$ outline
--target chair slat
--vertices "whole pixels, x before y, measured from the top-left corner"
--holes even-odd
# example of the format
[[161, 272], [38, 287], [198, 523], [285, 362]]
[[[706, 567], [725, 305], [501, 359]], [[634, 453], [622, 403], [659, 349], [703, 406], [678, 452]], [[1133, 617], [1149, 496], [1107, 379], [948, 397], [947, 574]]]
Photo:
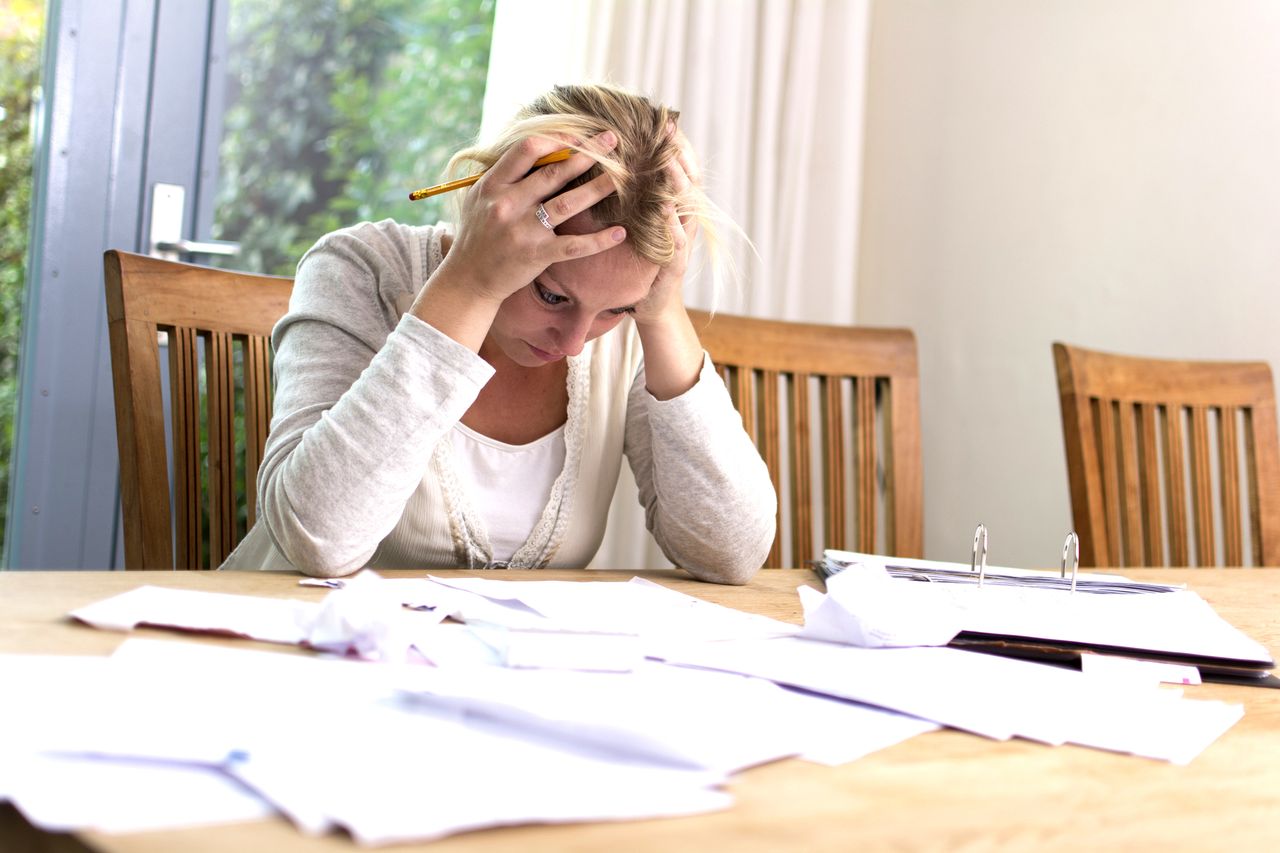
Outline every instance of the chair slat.
[[846, 497], [842, 383], [838, 377], [825, 377], [822, 381], [824, 430], [823, 441], [826, 459], [824, 474], [826, 505], [824, 528], [828, 547], [836, 549], [846, 549]]
[[261, 464], [272, 410], [272, 391], [269, 341], [263, 336], [248, 336], [245, 341], [243, 370], [245, 410], [244, 414], [245, 434], [244, 463], [247, 512], [247, 524], [252, 527], [257, 517], [257, 501], [256, 483], [248, 481], [249, 472], [257, 472]]
[[168, 330], [170, 369], [172, 436], [174, 464], [173, 498], [175, 509], [175, 533], [176, 549], [174, 568], [193, 569], [202, 566], [203, 544], [203, 510], [200, 454], [199, 367], [198, 337], [194, 329], [179, 327]]
[[1215, 544], [1212, 512], [1213, 502], [1208, 432], [1208, 411], [1206, 406], [1192, 406], [1191, 411], [1191, 421], [1190, 436], [1192, 452], [1191, 481], [1192, 507], [1196, 545], [1196, 566], [1213, 566], [1215, 559]]
[[1135, 422], [1135, 409], [1131, 404], [1119, 403], [1116, 412], [1120, 436], [1119, 459], [1121, 470], [1121, 480], [1119, 487], [1121, 502], [1121, 523], [1124, 545], [1123, 549], [1125, 564], [1130, 566], [1143, 565], [1144, 558], [1143, 535], [1143, 522], [1140, 503], [1141, 497], [1139, 486], [1139, 464]]
[[1138, 435], [1141, 470], [1140, 477], [1142, 501], [1143, 533], [1145, 548], [1145, 565], [1153, 566], [1164, 565], [1162, 512], [1161, 508], [1160, 471], [1161, 458], [1158, 441], [1158, 406], [1148, 403], [1138, 405], [1137, 413], [1139, 422]]
[[210, 568], [216, 568], [229, 554], [236, 540], [236, 455], [234, 451], [234, 358], [232, 336], [224, 332], [211, 332], [206, 340], [206, 364], [208, 427], [208, 459], [210, 530]]
[[920, 424], [918, 380], [914, 377], [896, 377], [888, 382], [885, 393], [888, 416], [884, 437], [884, 463], [886, 484], [893, 484], [885, 501], [886, 554], [902, 556], [923, 556], [919, 546], [923, 539], [923, 479], [921, 438], [919, 430], [911, 426]]
[[1218, 410], [1219, 465], [1221, 496], [1221, 509], [1224, 561], [1227, 565], [1238, 566], [1243, 564], [1243, 549], [1240, 496], [1239, 468], [1240, 464], [1237, 419], [1239, 411], [1236, 407], [1224, 406]]
[[1189, 536], [1186, 509], [1186, 474], [1184, 434], [1182, 427], [1184, 412], [1181, 406], [1172, 405], [1165, 408], [1164, 458], [1165, 462], [1166, 510], [1168, 521], [1168, 534], [1170, 554], [1170, 564], [1176, 566], [1190, 566], [1189, 552]]
[[759, 437], [755, 416], [756, 412], [755, 373], [751, 368], [735, 367], [732, 372], [734, 383], [736, 403], [743, 418], [744, 428], [753, 442], [757, 442]]
[[[1246, 448], [1249, 470], [1250, 515], [1256, 541], [1252, 556], [1255, 565], [1276, 567], [1280, 565], [1280, 512], [1276, 509], [1280, 502], [1280, 438], [1277, 434], [1276, 402], [1274, 398], [1254, 403], [1246, 412]], [[1270, 373], [1265, 378], [1270, 383]]]
[[859, 377], [854, 380], [857, 412], [855, 420], [856, 454], [855, 474], [857, 481], [857, 514], [858, 520], [857, 551], [873, 554], [876, 550], [876, 451], [875, 377]]
[[790, 388], [790, 403], [791, 482], [790, 498], [792, 517], [792, 540], [795, 566], [801, 567], [808, 566], [815, 557], [813, 541], [814, 519], [812, 508], [813, 498], [813, 489], [811, 481], [812, 446], [812, 425], [810, 419], [810, 374], [799, 373], [792, 376]]
[[1264, 536], [1262, 527], [1263, 523], [1262, 514], [1259, 510], [1260, 500], [1258, 481], [1258, 443], [1255, 437], [1257, 426], [1254, 412], [1247, 407], [1243, 412], [1244, 428], [1244, 471], [1248, 501], [1247, 509], [1252, 560], [1252, 565], [1268, 565], [1263, 549]]
[[1099, 462], [1107, 529], [1113, 533], [1108, 538], [1107, 565], [1122, 566], [1120, 552], [1123, 511], [1121, 504], [1120, 473], [1117, 460], [1116, 431], [1111, 400], [1094, 400], [1095, 427], [1097, 434], [1096, 442], [1099, 448]]
[[[781, 481], [779, 375], [778, 371], [766, 370], [760, 373], [760, 403], [759, 420], [761, 427], [759, 447], [768, 469], [775, 494], [780, 494]], [[781, 516], [781, 500], [779, 500], [777, 523], [774, 540], [765, 566], [775, 568], [782, 566], [782, 548], [783, 526]]]

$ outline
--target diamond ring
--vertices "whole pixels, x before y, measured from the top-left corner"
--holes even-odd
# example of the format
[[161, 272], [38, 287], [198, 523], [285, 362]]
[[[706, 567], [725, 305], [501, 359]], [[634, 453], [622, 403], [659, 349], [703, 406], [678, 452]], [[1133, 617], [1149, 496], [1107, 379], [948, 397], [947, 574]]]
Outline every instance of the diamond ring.
[[535, 214], [541, 224], [549, 231], [554, 231], [554, 227], [544, 206], [540, 202], [535, 209]]

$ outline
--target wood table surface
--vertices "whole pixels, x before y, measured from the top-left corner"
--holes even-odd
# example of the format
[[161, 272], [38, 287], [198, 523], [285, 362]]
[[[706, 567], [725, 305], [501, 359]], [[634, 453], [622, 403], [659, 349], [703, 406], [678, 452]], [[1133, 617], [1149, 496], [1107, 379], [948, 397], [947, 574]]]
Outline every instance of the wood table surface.
[[[1280, 689], [1206, 683], [1185, 689], [1189, 696], [1244, 704], [1245, 717], [1187, 767], [1073, 746], [1049, 747], [1025, 741], [996, 742], [950, 729], [927, 734], [838, 768], [828, 768], [796, 760], [779, 761], [735, 775], [729, 787], [737, 803], [728, 811], [703, 816], [561, 826], [526, 826], [470, 832], [428, 843], [393, 846], [392, 850], [467, 851], [710, 850], [714, 851], [841, 850], [1280, 850]], [[108, 654], [127, 636], [87, 628], [65, 618], [68, 610], [144, 584], [318, 601], [327, 590], [297, 586], [297, 575], [250, 572], [4, 572], [0, 574], [0, 653]], [[305, 837], [283, 819], [195, 829], [116, 835], [89, 832], [61, 835], [32, 830], [10, 805], [0, 808], [0, 851], [91, 851], [114, 853], [353, 851], [358, 848], [345, 834]], [[1222, 616], [1268, 647], [1274, 657], [1280, 647], [1280, 571], [1263, 569], [1130, 570], [1123, 574], [1136, 579], [1184, 583], [1207, 599]], [[638, 574], [711, 601], [799, 623], [802, 615], [795, 589], [801, 583], [822, 587], [808, 570], [766, 570], [744, 588], [703, 584], [674, 572], [505, 572], [502, 578], [624, 580]], [[139, 629], [133, 635], [281, 650], [281, 646]], [[423, 576], [424, 572], [384, 572], [385, 576]], [[433, 572], [444, 577], [476, 573]]]

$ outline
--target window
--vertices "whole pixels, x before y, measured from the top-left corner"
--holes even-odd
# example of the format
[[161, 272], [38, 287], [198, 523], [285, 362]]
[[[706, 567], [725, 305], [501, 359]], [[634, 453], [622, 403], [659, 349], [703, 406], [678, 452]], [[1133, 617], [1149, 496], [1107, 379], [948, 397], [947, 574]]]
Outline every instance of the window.
[[0, 552], [3, 548], [8, 507], [9, 482], [17, 385], [22, 303], [26, 279], [33, 157], [33, 110], [39, 100], [39, 80], [45, 4], [41, 0], [9, 0], [0, 7]]
[[496, 0], [234, 0], [230, 4], [226, 97], [213, 237], [241, 243], [240, 255], [221, 260], [223, 266], [291, 276], [300, 255], [324, 233], [359, 221], [392, 218], [407, 222], [433, 222], [445, 217], [445, 198], [409, 203], [409, 190], [436, 182], [453, 151], [473, 142], [479, 130]]

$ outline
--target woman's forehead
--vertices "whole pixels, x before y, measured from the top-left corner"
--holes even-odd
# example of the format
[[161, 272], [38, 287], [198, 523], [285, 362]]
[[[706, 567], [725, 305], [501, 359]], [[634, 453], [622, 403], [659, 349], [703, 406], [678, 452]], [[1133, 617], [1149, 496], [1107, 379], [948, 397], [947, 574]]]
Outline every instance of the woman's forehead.
[[629, 244], [625, 242], [597, 254], [550, 265], [542, 276], [545, 282], [576, 301], [585, 304], [601, 304], [605, 307], [626, 307], [639, 301], [646, 296], [658, 273], [657, 265], [640, 258]]

